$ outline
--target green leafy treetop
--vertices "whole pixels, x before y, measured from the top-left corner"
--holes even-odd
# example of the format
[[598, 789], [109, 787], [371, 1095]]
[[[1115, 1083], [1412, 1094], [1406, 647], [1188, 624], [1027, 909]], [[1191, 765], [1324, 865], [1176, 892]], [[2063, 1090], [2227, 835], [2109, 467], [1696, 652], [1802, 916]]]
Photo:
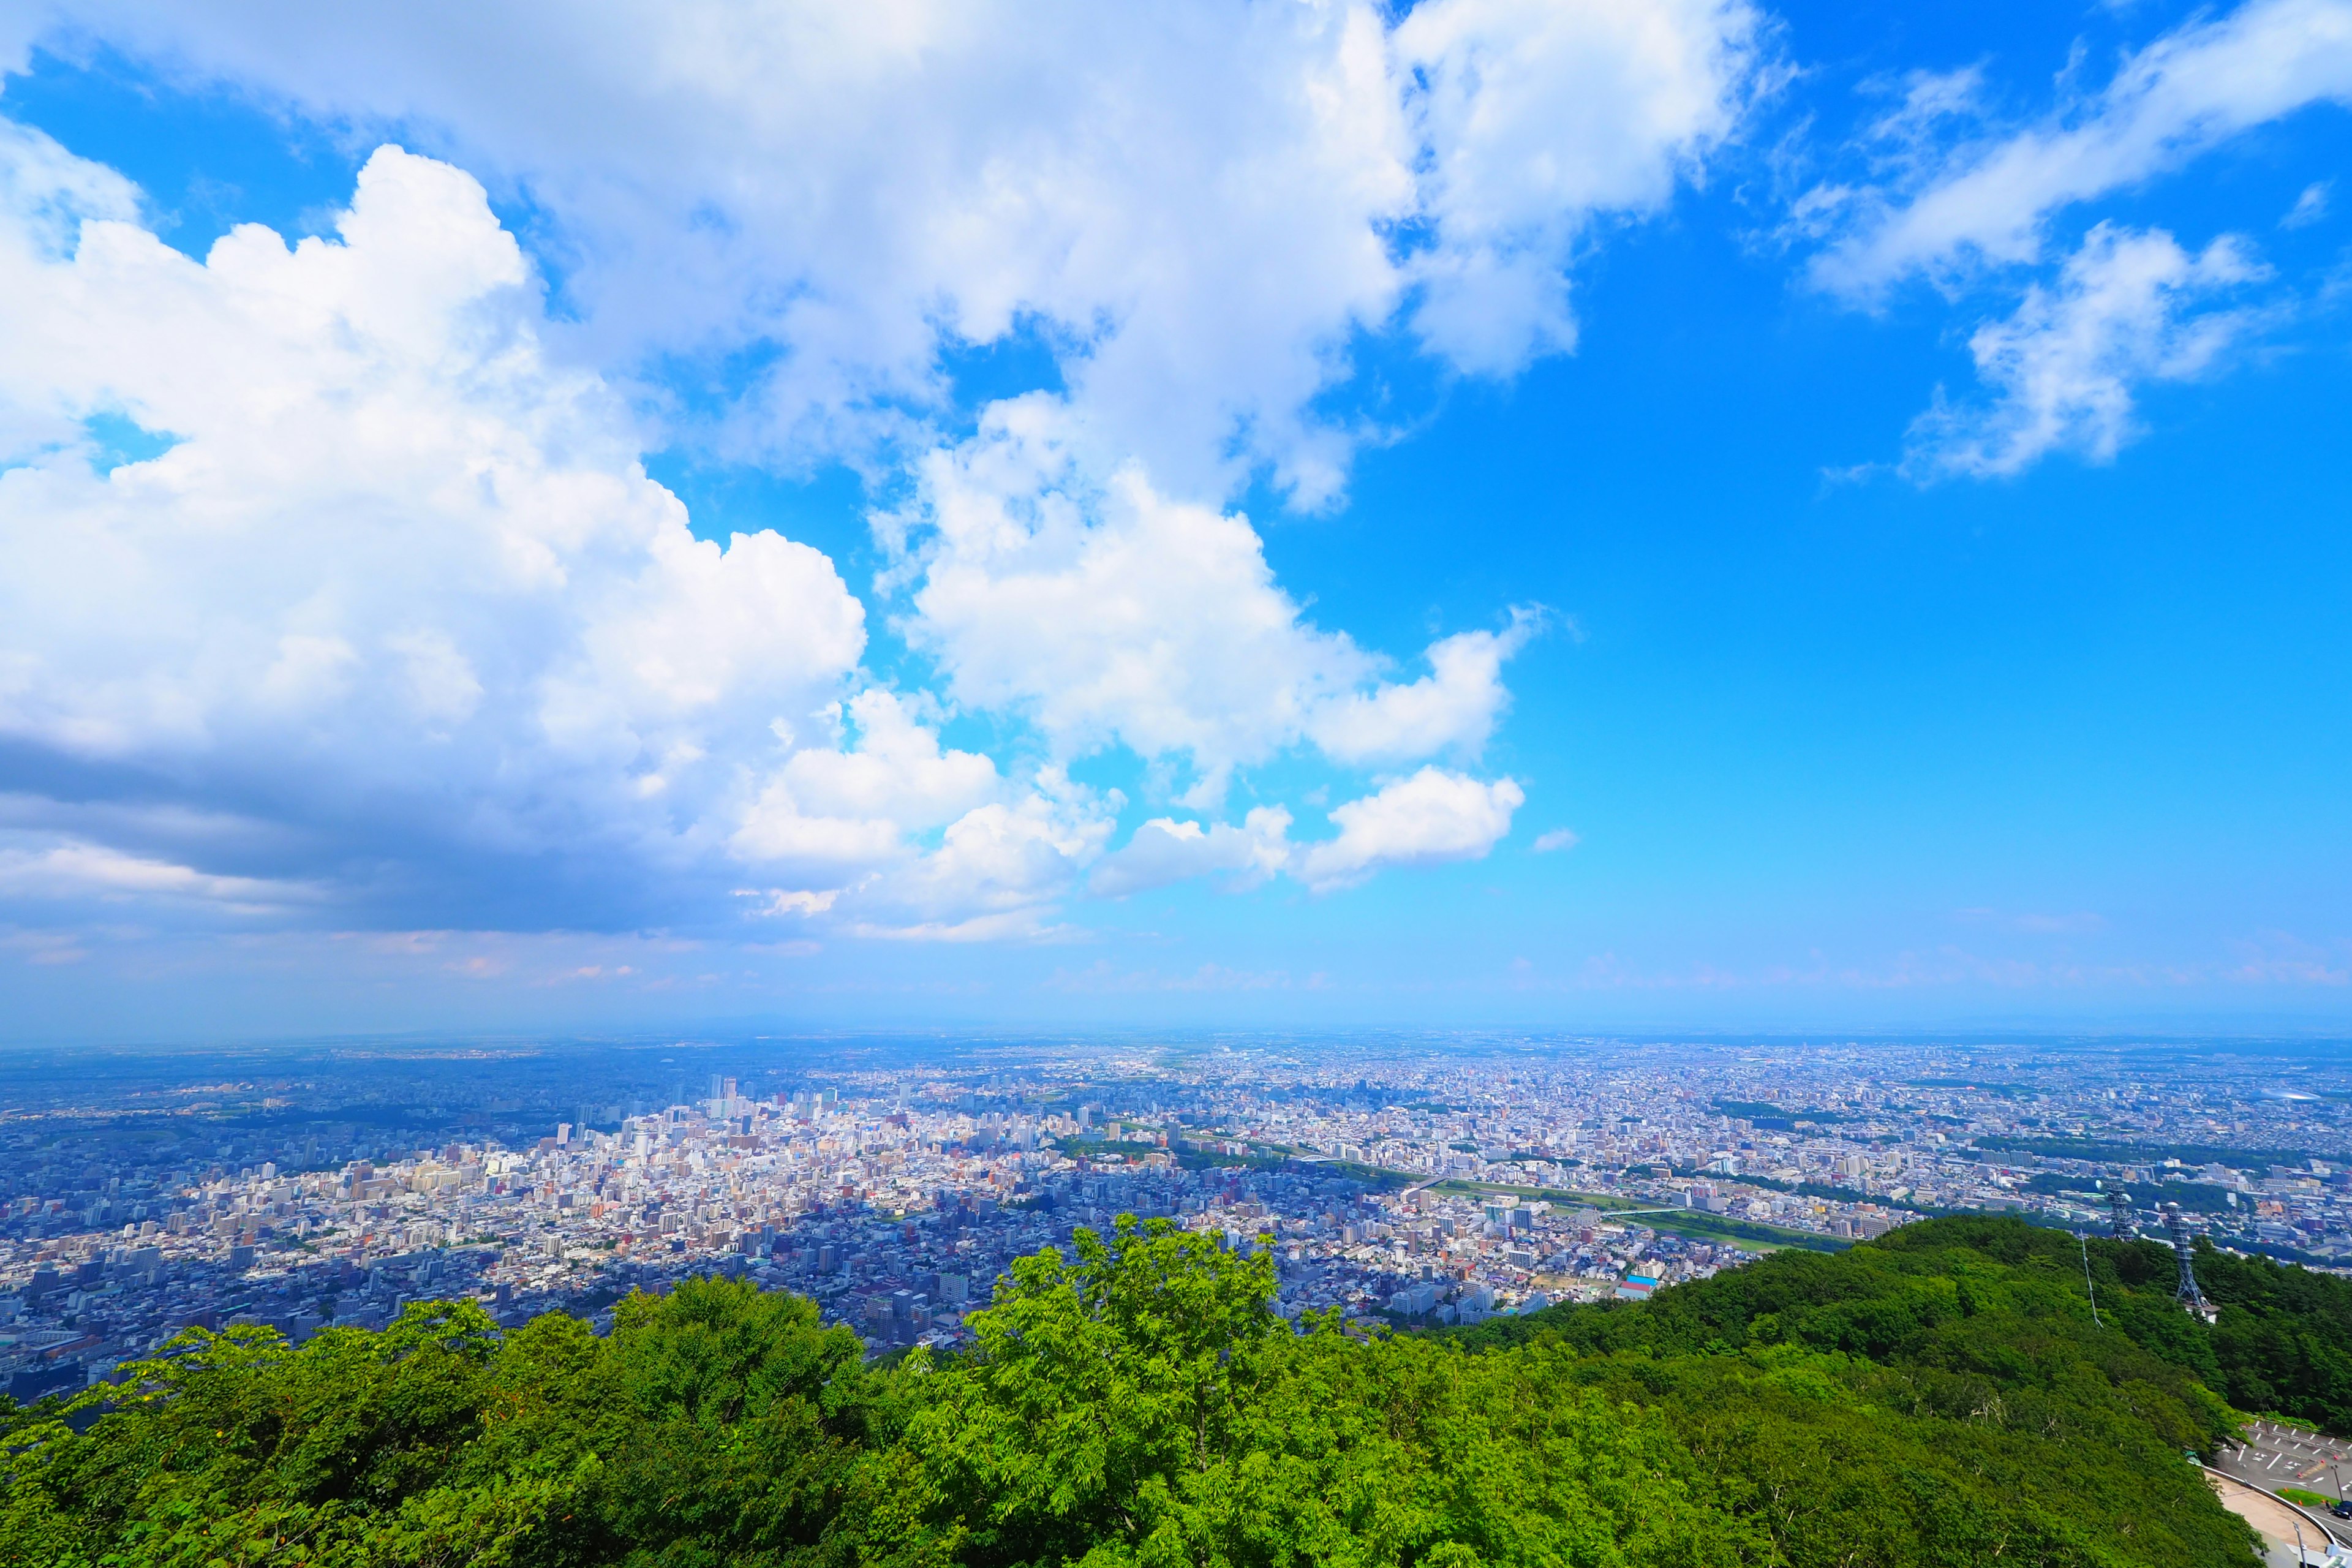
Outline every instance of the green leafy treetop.
[[1415, 1341], [1357, 1342], [1328, 1318], [1298, 1336], [1269, 1309], [1276, 1287], [1269, 1254], [1238, 1257], [1164, 1220], [1121, 1221], [1110, 1239], [1078, 1230], [1072, 1262], [1046, 1253], [1017, 1263], [992, 1308], [973, 1316], [978, 1352], [936, 1374], [937, 1393], [908, 1428], [908, 1442], [932, 1461], [933, 1508], [962, 1561], [982, 1565], [1024, 1563], [1290, 1565], [1734, 1563], [1751, 1559], [1743, 1531], [1691, 1503], [1695, 1468], [1660, 1423], [1575, 1387], [1538, 1390], [1512, 1365]]
[[2211, 1330], [2169, 1307], [2168, 1260], [2124, 1243], [2092, 1245], [2103, 1321], [2091, 1321], [2074, 1240], [2007, 1221], [1931, 1221], [1836, 1257], [1789, 1253], [1628, 1306], [1557, 1310], [1450, 1337], [1361, 1333], [1329, 1315], [1291, 1325], [1273, 1312], [1273, 1262], [1151, 1220], [1020, 1260], [972, 1322], [972, 1352], [874, 1365], [807, 1300], [715, 1279], [622, 1301], [607, 1339], [562, 1313], [503, 1332], [470, 1301], [413, 1307], [383, 1332], [329, 1328], [298, 1349], [263, 1327], [192, 1332], [73, 1407], [0, 1408], [0, 1563], [68, 1568], [278, 1564], [474, 1568], [1565, 1568], [1762, 1567], [2253, 1568], [2252, 1538], [2180, 1457], [2226, 1441], [2237, 1417], [2210, 1389], [2285, 1390], [2324, 1422], [2339, 1394], [2345, 1282], [2214, 1268], [2221, 1320]]

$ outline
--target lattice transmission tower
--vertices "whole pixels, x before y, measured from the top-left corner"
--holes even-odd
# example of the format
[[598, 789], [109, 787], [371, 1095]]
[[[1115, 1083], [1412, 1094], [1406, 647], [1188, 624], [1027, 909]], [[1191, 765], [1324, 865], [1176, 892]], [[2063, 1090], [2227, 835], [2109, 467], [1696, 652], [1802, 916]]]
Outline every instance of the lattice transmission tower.
[[2187, 1225], [2177, 1203], [2165, 1203], [2162, 1210], [2178, 1261], [2179, 1274], [2176, 1293], [2176, 1300], [2185, 1308], [2210, 1320], [2217, 1315], [2217, 1310], [2204, 1296], [2196, 1279], [2193, 1266], [2193, 1252]]

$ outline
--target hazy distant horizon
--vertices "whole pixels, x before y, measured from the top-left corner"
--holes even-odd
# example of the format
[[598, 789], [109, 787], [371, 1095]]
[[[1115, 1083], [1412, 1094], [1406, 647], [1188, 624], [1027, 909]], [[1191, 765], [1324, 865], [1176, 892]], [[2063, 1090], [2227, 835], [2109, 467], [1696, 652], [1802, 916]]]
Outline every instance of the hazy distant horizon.
[[1177, 1023], [1129, 1020], [1003, 1022], [805, 1022], [709, 1018], [629, 1028], [572, 1026], [247, 1032], [61, 1037], [0, 1036], [0, 1057], [25, 1058], [61, 1045], [115, 1057], [350, 1052], [357, 1057], [613, 1049], [822, 1047], [829, 1043], [945, 1051], [1044, 1047], [1079, 1048], [1226, 1046], [1255, 1050], [1279, 1045], [1309, 1051], [1383, 1047], [1444, 1051], [1503, 1049], [1588, 1051], [1654, 1047], [1933, 1046], [1988, 1052], [2055, 1050], [2305, 1054], [2352, 1047], [2352, 1032], [2333, 1020], [2310, 1019], [2300, 1028], [2272, 1020], [2265, 1027], [2052, 1020], [2005, 1024], [1985, 1020], [1945, 1026], [1640, 1024], [1585, 1027], [1505, 1022], [1475, 1026], [1418, 1022]]

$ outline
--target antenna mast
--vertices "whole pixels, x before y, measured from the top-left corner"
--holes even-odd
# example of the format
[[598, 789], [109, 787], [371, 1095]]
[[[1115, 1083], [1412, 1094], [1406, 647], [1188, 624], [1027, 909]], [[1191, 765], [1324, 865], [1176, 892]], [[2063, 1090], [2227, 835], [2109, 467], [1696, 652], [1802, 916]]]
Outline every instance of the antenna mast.
[[2187, 1226], [2178, 1204], [2167, 1202], [2162, 1210], [2179, 1267], [2175, 1300], [2185, 1308], [2210, 1321], [2218, 1315], [2218, 1310], [2202, 1293], [2194, 1275], [2191, 1244]]

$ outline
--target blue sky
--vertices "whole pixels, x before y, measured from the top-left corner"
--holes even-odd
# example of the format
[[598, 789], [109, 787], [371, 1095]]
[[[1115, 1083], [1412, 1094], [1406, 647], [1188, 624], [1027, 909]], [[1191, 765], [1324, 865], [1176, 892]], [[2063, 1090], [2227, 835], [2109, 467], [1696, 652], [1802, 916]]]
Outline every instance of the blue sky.
[[2339, 1030], [2352, 1006], [2347, 476], [2352, 4], [2036, 9], [1545, 5], [1434, 0], [1407, 11], [1213, 5], [1177, 16], [911, 7], [892, 33], [815, 11], [755, 24], [723, 7], [462, 7], [356, 20], [253, 3], [175, 20], [103, 4], [25, 9], [0, 37], [0, 965], [16, 1038], [850, 1023]]

